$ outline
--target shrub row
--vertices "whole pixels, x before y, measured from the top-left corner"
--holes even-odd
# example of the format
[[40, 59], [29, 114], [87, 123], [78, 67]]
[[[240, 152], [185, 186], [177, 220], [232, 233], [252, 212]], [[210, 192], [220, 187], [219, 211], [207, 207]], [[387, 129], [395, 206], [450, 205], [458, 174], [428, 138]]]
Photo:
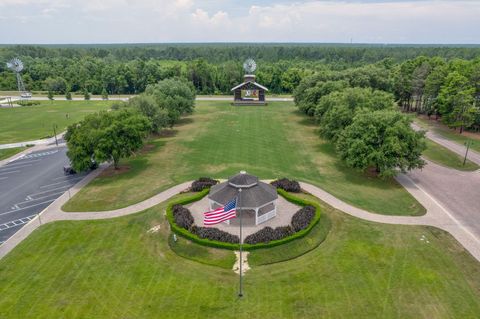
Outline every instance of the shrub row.
[[[192, 233], [176, 224], [173, 214], [173, 206], [178, 205], [176, 204], [185, 205], [197, 201], [201, 199], [208, 194], [209, 189], [204, 189], [204, 190], [191, 196], [169, 203], [166, 212], [167, 218], [171, 226], [172, 231], [179, 235], [184, 237], [196, 243], [207, 246], [212, 247], [233, 250], [239, 250], [239, 245], [237, 244], [222, 242], [214, 240], [200, 238], [198, 235]], [[272, 247], [287, 243], [306, 236], [317, 223], [320, 219], [320, 206], [316, 203], [301, 199], [281, 189], [277, 189], [278, 194], [280, 195], [290, 202], [301, 206], [305, 206], [309, 205], [315, 207], [315, 214], [313, 220], [308, 226], [308, 227], [297, 232], [292, 235], [282, 239], [277, 240], [273, 240], [267, 243], [251, 244], [244, 243], [242, 246], [244, 250], [251, 250]]]
[[275, 240], [279, 240], [285, 238], [294, 234], [294, 232], [291, 226], [285, 226], [277, 227], [274, 229], [268, 226], [250, 235], [249, 235], [244, 239], [244, 243], [248, 244], [267, 243]]
[[177, 204], [172, 207], [172, 211], [175, 223], [180, 227], [185, 228], [183, 229], [189, 230], [191, 229], [194, 223], [194, 219], [190, 211], [186, 208], [179, 204]]
[[230, 233], [223, 231], [217, 228], [193, 226], [191, 230], [192, 233], [203, 239], [207, 239], [215, 241], [219, 241], [225, 243], [227, 243], [238, 244], [240, 241], [238, 236], [230, 234]]
[[218, 182], [219, 181], [206, 177], [201, 177], [193, 182], [191, 186], [191, 190], [194, 192], [199, 192], [205, 189], [209, 189], [212, 186], [217, 184]]
[[282, 178], [271, 182], [271, 185], [278, 189], [279, 188], [284, 190], [288, 192], [296, 193], [300, 193], [302, 191], [298, 182], [294, 180], [289, 180], [286, 178]]
[[308, 205], [303, 207], [293, 215], [291, 223], [291, 225], [294, 231], [297, 232], [308, 227], [315, 215], [315, 207]]

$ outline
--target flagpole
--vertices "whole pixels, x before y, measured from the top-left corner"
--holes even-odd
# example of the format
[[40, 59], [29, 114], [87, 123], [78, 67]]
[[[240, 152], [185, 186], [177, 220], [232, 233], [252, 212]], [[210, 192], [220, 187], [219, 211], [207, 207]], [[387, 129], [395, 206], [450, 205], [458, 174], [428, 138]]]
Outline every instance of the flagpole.
[[[243, 296], [242, 277], [242, 265], [243, 263], [242, 254], [242, 213], [239, 209], [240, 221], [240, 244], [239, 257], [240, 261], [239, 270], [239, 291], [238, 296], [241, 297]], [[239, 188], [239, 192], [237, 196], [237, 208], [239, 204], [240, 195], [242, 190], [243, 189]]]

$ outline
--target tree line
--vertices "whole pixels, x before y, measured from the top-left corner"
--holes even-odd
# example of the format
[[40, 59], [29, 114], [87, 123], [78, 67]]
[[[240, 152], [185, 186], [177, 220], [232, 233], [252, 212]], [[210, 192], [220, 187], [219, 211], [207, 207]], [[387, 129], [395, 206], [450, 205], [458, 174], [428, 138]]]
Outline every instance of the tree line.
[[[359, 76], [364, 76], [365, 68], [369, 65], [385, 64], [386, 71], [375, 67], [371, 70], [382, 71], [373, 81], [392, 81], [393, 74], [384, 74], [396, 66], [423, 56], [428, 60], [450, 61], [457, 58], [467, 61], [478, 59], [480, 47], [422, 46], [340, 45], [303, 44], [175, 44], [138, 45], [54, 46], [0, 46], [0, 90], [16, 90], [15, 74], [6, 68], [5, 62], [14, 57], [20, 57], [26, 65], [22, 75], [28, 89], [34, 91], [48, 91], [59, 94], [66, 94], [70, 92], [88, 92], [94, 94], [136, 94], [144, 92], [147, 86], [168, 78], [180, 77], [192, 82], [198, 94], [229, 94], [232, 87], [243, 80], [242, 62], [248, 57], [254, 57], [258, 63], [257, 79], [273, 93], [292, 93], [294, 88], [299, 85], [301, 79], [317, 72], [352, 72], [351, 76], [356, 76], [355, 72], [350, 70], [361, 69]], [[406, 65], [402, 70], [406, 72], [410, 70]]]
[[125, 102], [116, 103], [110, 111], [105, 111], [87, 115], [83, 120], [68, 127], [65, 136], [68, 147], [67, 155], [71, 162], [73, 168], [77, 171], [85, 171], [100, 163], [107, 161], [113, 162], [114, 168], [118, 170], [120, 160], [132, 155], [143, 146], [144, 139], [150, 134], [155, 134], [166, 128], [174, 126], [179, 120], [182, 115], [193, 113], [195, 97], [195, 91], [191, 84], [181, 79], [167, 79], [146, 87], [146, 92]]

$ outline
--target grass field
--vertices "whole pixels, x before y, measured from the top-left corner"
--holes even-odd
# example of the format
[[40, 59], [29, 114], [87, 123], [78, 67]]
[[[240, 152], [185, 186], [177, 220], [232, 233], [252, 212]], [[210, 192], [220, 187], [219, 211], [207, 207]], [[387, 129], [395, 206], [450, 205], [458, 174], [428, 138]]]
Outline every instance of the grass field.
[[472, 171], [480, 169], [480, 166], [468, 160], [466, 162], [464, 167], [463, 162], [463, 158], [457, 154], [442, 146], [426, 138], [427, 145], [427, 149], [423, 152], [423, 156], [429, 160], [441, 165], [455, 169], [459, 170], [468, 171]]
[[40, 105], [24, 107], [8, 108], [0, 108], [0, 144], [19, 142], [44, 138], [53, 136], [53, 125], [57, 124], [57, 134], [65, 130], [67, 126], [82, 119], [86, 114], [102, 110], [107, 110], [112, 103], [111, 101], [39, 101]]
[[82, 190], [65, 205], [64, 209], [72, 211], [86, 211], [105, 210], [127, 206], [150, 197], [162, 190], [182, 182], [204, 176], [224, 178], [245, 170], [264, 179], [271, 179], [283, 176], [310, 182], [323, 188], [339, 198], [359, 207], [382, 214], [401, 215], [421, 215], [426, 211], [409, 193], [394, 180], [382, 180], [346, 167], [337, 157], [331, 144], [319, 138], [316, 125], [308, 118], [298, 112], [292, 102], [272, 102], [266, 107], [231, 107], [228, 102], [199, 101], [194, 115], [186, 118], [167, 136], [154, 139], [146, 146], [146, 151], [134, 158], [122, 161], [123, 168], [119, 171], [108, 170]]
[[18, 148], [0, 149], [0, 160], [2, 160], [10, 157], [26, 149], [26, 147], [20, 147]]
[[[237, 299], [238, 276], [226, 268], [232, 260], [228, 255], [219, 257], [221, 267], [206, 265], [180, 257], [169, 248], [169, 230], [162, 213], [167, 205], [162, 204], [142, 213], [110, 220], [71, 222], [59, 222], [47, 225], [36, 231], [0, 262], [0, 306], [1, 318], [266, 318], [476, 318], [480, 312], [480, 266], [449, 234], [430, 228], [376, 224], [360, 220], [334, 210], [325, 210], [332, 228], [321, 245], [297, 259], [265, 266], [253, 266], [244, 279], [244, 298]], [[159, 232], [148, 234], [148, 230], [160, 224]]]
[[427, 120], [426, 118], [419, 118], [417, 117], [415, 122], [425, 129], [430, 129], [446, 138], [447, 138], [462, 145], [466, 142], [472, 142], [470, 148], [480, 153], [480, 134], [475, 134], [467, 132], [460, 134], [458, 132], [448, 128], [440, 122], [435, 121], [431, 120]]

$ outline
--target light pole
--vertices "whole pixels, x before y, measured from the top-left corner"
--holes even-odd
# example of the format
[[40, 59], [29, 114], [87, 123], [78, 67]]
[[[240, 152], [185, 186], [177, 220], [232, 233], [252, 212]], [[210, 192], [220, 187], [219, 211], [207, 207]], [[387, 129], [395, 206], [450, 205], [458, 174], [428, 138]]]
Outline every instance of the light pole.
[[55, 140], [56, 145], [58, 148], [58, 142], [57, 138], [56, 129], [57, 125], [55, 124], [53, 124], [53, 128]]
[[[239, 291], [238, 295], [239, 297], [243, 297], [242, 273], [242, 265], [243, 263], [242, 254], [242, 213], [239, 209], [238, 211], [240, 215], [240, 238], [239, 257], [239, 283]], [[242, 189], [240, 187], [239, 189], [239, 193], [237, 197], [237, 201], [236, 205], [238, 210], [239, 205], [239, 201]]]

